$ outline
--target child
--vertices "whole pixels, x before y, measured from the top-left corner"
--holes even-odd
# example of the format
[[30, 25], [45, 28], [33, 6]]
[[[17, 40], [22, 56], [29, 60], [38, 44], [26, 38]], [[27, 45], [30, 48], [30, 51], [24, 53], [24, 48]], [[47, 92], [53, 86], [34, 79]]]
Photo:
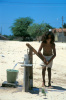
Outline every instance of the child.
[[[54, 34], [52, 32], [48, 32], [46, 33], [45, 34], [42, 38], [42, 42], [39, 48], [38, 52], [42, 57], [44, 59], [42, 63], [41, 62], [42, 70], [42, 75], [43, 81], [42, 86], [45, 86], [45, 72], [47, 67], [48, 73], [48, 85], [50, 88], [51, 84], [51, 71], [53, 59], [55, 58], [56, 54], [56, 52], [54, 40]], [[42, 48], [43, 50], [43, 55], [41, 52]]]

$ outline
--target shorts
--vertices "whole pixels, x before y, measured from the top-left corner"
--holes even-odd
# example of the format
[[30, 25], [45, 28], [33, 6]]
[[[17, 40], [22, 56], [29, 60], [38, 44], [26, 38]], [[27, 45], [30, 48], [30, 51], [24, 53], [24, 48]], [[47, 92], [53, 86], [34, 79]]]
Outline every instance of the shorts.
[[[43, 67], [52, 68], [53, 60], [47, 65], [42, 61], [40, 65]], [[44, 56], [47, 62], [48, 61], [52, 58], [53, 55], [49, 56]]]

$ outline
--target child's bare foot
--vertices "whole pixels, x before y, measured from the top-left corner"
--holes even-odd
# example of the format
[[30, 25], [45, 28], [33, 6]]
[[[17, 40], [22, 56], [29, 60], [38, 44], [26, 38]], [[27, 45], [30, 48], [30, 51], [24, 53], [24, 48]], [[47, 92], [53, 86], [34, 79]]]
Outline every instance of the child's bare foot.
[[51, 83], [48, 83], [48, 87], [51, 88]]
[[43, 81], [42, 86], [43, 87], [45, 87], [45, 83]]

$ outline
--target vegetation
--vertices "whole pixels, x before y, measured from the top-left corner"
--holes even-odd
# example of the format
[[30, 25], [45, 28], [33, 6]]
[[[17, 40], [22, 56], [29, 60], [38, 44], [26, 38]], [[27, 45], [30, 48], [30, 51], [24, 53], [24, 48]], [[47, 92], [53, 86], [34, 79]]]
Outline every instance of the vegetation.
[[63, 28], [66, 28], [66, 23], [64, 23]]
[[10, 40], [12, 40], [16, 38], [17, 39], [18, 38], [22, 41], [31, 40], [29, 41], [33, 40], [34, 37], [34, 40], [37, 36], [41, 36], [42, 35], [47, 31], [50, 29], [54, 28], [53, 27], [46, 23], [40, 23], [42, 24], [34, 23], [33, 22], [34, 20], [29, 17], [24, 17], [26, 18], [20, 18], [16, 19], [12, 26], [10, 28], [13, 34], [13, 35], [8, 36], [4, 36], [6, 37]]
[[33, 23], [33, 19], [29, 18], [31, 17], [25, 17], [27, 18], [22, 18], [16, 19], [14, 23], [12, 24], [14, 25], [10, 27], [12, 32], [14, 35], [15, 36], [23, 37], [24, 38], [28, 36], [29, 38], [30, 36], [27, 32], [28, 26], [29, 26]]
[[30, 35], [31, 36], [35, 38], [37, 36], [41, 36], [42, 35], [51, 28], [53, 28], [48, 24], [45, 23], [37, 24], [36, 23], [28, 27], [27, 31]]

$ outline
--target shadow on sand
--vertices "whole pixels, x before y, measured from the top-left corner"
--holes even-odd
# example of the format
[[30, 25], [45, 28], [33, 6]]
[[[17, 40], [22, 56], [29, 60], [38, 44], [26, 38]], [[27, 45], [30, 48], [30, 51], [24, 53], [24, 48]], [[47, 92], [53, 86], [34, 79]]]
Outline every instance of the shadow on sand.
[[39, 88], [35, 87], [33, 87], [32, 90], [30, 90], [28, 91], [32, 94], [39, 94]]
[[[47, 87], [46, 86], [47, 90], [47, 91], [51, 91], [52, 93], [52, 91], [57, 92], [62, 92], [66, 91], [66, 88], [65, 88], [58, 86], [52, 86], [51, 88]], [[39, 88], [35, 87], [33, 87], [32, 90], [28, 91], [32, 94], [39, 94]]]
[[60, 86], [52, 86], [52, 90], [50, 91], [54, 90], [52, 91], [57, 91], [62, 92], [66, 91], [66, 88], [64, 88]]

